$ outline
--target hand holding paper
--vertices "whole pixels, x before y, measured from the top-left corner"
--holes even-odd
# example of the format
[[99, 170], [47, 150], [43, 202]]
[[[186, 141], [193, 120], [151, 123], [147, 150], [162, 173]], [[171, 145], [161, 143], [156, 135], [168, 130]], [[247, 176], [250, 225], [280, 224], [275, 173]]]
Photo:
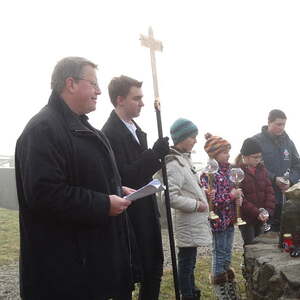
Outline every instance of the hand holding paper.
[[129, 187], [123, 186], [122, 187], [122, 191], [124, 196], [126, 196], [135, 192], [136, 192], [136, 190]]

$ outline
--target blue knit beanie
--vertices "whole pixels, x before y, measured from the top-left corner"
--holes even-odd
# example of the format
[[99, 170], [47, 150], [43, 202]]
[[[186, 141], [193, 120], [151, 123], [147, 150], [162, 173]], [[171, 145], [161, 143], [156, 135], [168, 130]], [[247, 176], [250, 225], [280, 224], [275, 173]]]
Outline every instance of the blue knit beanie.
[[174, 145], [176, 145], [182, 141], [189, 137], [197, 136], [198, 132], [198, 129], [196, 125], [192, 122], [188, 120], [183, 118], [178, 118], [173, 124], [170, 129], [170, 132]]

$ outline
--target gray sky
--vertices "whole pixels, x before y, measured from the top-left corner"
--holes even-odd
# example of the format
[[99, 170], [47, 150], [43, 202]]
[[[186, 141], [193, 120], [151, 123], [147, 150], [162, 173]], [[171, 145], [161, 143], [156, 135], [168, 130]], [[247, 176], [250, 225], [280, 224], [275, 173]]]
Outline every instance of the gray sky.
[[92, 124], [100, 129], [112, 109], [107, 93], [107, 85], [111, 78], [123, 74], [144, 81], [145, 106], [137, 122], [148, 132], [150, 146], [157, 137], [155, 114], [153, 107], [153, 94], [149, 50], [140, 46], [139, 33], [147, 34], [149, 25], [152, 25], [156, 38], [162, 40], [165, 51], [157, 54], [158, 72], [164, 133], [169, 135], [169, 127], [178, 116], [188, 118], [198, 125], [200, 133], [196, 147], [197, 159], [206, 159], [203, 149], [204, 133], [208, 131], [227, 139], [233, 144], [232, 157], [236, 156], [244, 139], [258, 132], [266, 122], [268, 112], [274, 108], [282, 109], [288, 115], [287, 132], [300, 148], [300, 143], [298, 115], [300, 92], [299, 88], [300, 76], [300, 1], [252, 0], [222, 1], [147, 1], [143, 0], [129, 1], [97, 0], [73, 1], [56, 0], [32, 1], [11, 0], [2, 2], [0, 13], [1, 51], [1, 70], [0, 74], [2, 115], [0, 119], [0, 154], [13, 154], [15, 142], [29, 118], [45, 105], [50, 93], [50, 77], [55, 63], [64, 56], [84, 56], [99, 65], [98, 77], [102, 92], [97, 105], [97, 111], [89, 114]]

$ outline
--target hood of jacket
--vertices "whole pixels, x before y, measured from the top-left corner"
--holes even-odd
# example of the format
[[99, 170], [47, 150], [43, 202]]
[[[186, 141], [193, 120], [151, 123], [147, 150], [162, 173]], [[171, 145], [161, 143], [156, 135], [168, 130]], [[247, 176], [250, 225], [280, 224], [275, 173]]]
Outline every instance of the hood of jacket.
[[192, 168], [193, 167], [194, 169], [191, 159], [191, 153], [187, 152], [181, 152], [175, 148], [174, 147], [170, 147], [170, 152], [169, 154], [165, 156], [165, 160], [166, 164], [174, 160], [177, 160], [180, 165], [183, 166], [187, 163], [185, 162], [188, 161]]

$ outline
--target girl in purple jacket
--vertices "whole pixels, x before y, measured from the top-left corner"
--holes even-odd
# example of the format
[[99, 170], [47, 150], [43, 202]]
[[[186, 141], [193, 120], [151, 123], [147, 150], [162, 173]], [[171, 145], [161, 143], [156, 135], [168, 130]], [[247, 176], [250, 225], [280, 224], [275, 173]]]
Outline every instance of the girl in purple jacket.
[[[236, 221], [236, 205], [241, 205], [242, 201], [242, 194], [240, 189], [235, 189], [229, 179], [230, 165], [228, 161], [230, 156], [229, 153], [231, 146], [229, 142], [220, 137], [214, 136], [210, 134], [206, 134], [206, 142], [204, 148], [210, 158], [216, 160], [219, 165], [219, 169], [214, 178], [213, 188], [214, 192], [209, 194], [208, 196], [212, 202], [213, 210], [219, 217], [218, 219], [210, 220], [213, 236], [212, 265], [212, 282], [217, 299], [229, 300], [227, 299], [239, 299], [236, 290], [236, 285], [234, 279], [234, 273], [230, 266], [231, 265], [233, 241], [234, 237], [234, 224]], [[202, 183], [207, 187], [208, 178], [204, 175], [202, 177]]]

